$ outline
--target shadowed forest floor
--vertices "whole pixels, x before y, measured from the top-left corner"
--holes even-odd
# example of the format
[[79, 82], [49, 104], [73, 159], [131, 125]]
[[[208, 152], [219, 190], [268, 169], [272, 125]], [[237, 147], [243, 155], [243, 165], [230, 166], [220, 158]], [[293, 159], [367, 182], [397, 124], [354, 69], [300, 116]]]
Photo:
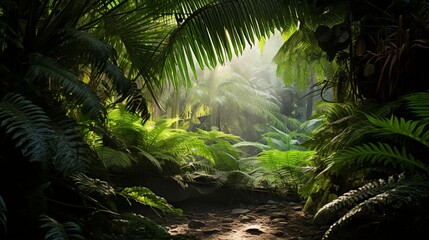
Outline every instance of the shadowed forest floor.
[[277, 239], [294, 240], [320, 240], [327, 229], [313, 224], [311, 214], [306, 214], [302, 211], [303, 207], [303, 203], [298, 201], [284, 200], [273, 200], [259, 201], [256, 203], [224, 203], [212, 201], [207, 201], [207, 199], [191, 199], [173, 205], [184, 210], [185, 217], [168, 216], [163, 219], [154, 215], [150, 217], [168, 230], [172, 234], [183, 234], [195, 236], [200, 239], [215, 240], [237, 240], [242, 239], [265, 240]]

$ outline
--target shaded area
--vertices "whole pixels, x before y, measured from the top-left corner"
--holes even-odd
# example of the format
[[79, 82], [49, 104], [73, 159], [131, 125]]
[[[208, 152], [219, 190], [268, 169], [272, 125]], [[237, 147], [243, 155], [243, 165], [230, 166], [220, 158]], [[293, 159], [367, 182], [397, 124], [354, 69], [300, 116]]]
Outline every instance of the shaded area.
[[[217, 240], [252, 239], [256, 240], [281, 239], [307, 239], [311, 240], [321, 239], [326, 228], [318, 226], [312, 223], [313, 215], [309, 214], [303, 212], [303, 203], [297, 198], [290, 196], [284, 196], [282, 197], [262, 192], [248, 192], [236, 190], [237, 195], [231, 190], [228, 194], [225, 190], [219, 194], [213, 194], [202, 197], [189, 199], [173, 204], [183, 210], [185, 216], [181, 217], [175, 217], [171, 216], [163, 217], [158, 216], [153, 212], [146, 209], [144, 214], [166, 228], [172, 235], [183, 234], [195, 236], [200, 239]], [[240, 201], [233, 196], [245, 194], [255, 197], [252, 200], [244, 198]]]

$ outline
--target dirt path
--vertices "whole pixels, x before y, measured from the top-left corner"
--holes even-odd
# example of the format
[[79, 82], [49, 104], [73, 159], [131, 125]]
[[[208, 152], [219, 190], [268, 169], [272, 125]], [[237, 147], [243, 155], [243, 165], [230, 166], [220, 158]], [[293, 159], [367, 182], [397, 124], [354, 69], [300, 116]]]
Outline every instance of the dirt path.
[[298, 202], [268, 200], [264, 203], [256, 205], [246, 204], [238, 204], [224, 205], [202, 202], [186, 202], [181, 205], [177, 206], [184, 210], [185, 217], [169, 217], [163, 220], [154, 220], [168, 229], [171, 234], [183, 234], [192, 235], [205, 240], [239, 240], [243, 239], [264, 240], [278, 239], [297, 240], [320, 240], [325, 230], [311, 223], [312, 216], [304, 214], [302, 210], [303, 204]]

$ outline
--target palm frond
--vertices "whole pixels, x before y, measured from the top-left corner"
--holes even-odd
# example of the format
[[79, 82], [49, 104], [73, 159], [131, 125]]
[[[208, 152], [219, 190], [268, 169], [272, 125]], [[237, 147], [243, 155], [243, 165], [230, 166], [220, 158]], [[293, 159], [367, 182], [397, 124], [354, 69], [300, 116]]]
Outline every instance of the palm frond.
[[23, 155], [29, 158], [30, 161], [40, 161], [46, 163], [45, 161], [49, 158], [50, 149], [49, 148], [48, 140], [52, 133], [52, 130], [49, 125], [50, 119], [42, 109], [20, 95], [15, 93], [8, 93], [0, 100], [0, 126], [10, 137], [15, 143], [15, 147], [21, 149]]
[[105, 15], [102, 27], [109, 43], [116, 49], [122, 58], [128, 60], [120, 63], [122, 68], [134, 73], [130, 78], [136, 79], [140, 76], [143, 83], [155, 98], [154, 92], [156, 88], [161, 86], [162, 84], [157, 75], [158, 73], [153, 67], [154, 59], [158, 56], [165, 37], [172, 28], [173, 22], [166, 20], [163, 12], [168, 10], [172, 3], [164, 1], [161, 2], [157, 1], [155, 5], [153, 1], [140, 1], [137, 5], [131, 2], [126, 2], [112, 11]]
[[26, 76], [32, 81], [45, 81], [50, 87], [63, 93], [63, 96], [71, 102], [72, 106], [76, 108], [82, 105], [82, 112], [93, 118], [93, 119], [103, 121], [105, 117], [105, 111], [103, 106], [99, 99], [91, 89], [85, 84], [77, 79], [77, 77], [71, 72], [63, 68], [53, 59], [38, 53], [34, 53], [29, 56], [29, 61], [30, 65]]
[[232, 58], [234, 54], [237, 55], [241, 54], [247, 43], [251, 45], [258, 39], [263, 36], [268, 36], [274, 32], [274, 29], [284, 27], [289, 20], [294, 21], [288, 5], [297, 4], [294, 0], [286, 4], [282, 1], [264, 1], [236, 0], [234, 1], [220, 1], [207, 4], [196, 10], [194, 5], [187, 9], [193, 12], [187, 12], [186, 18], [179, 25], [169, 36], [166, 46], [158, 59], [166, 59], [161, 63], [163, 70], [163, 75], [168, 79], [174, 79], [173, 83], [177, 86], [179, 77], [175, 72], [179, 71], [181, 79], [185, 81], [185, 86], [190, 86], [188, 64], [190, 69], [195, 72], [195, 61], [202, 69], [206, 67], [213, 68], [219, 63], [223, 63]]
[[[61, 50], [58, 54], [65, 57], [60, 59], [60, 61], [69, 62], [73, 57], [82, 58], [86, 60], [80, 62], [87, 63], [91, 63], [95, 69], [104, 69], [106, 63], [109, 59], [113, 60], [116, 56], [116, 53], [113, 47], [107, 44], [91, 34], [86, 32], [75, 30], [76, 29], [65, 28], [58, 34], [63, 37], [62, 41]], [[80, 51], [76, 51], [77, 48]]]

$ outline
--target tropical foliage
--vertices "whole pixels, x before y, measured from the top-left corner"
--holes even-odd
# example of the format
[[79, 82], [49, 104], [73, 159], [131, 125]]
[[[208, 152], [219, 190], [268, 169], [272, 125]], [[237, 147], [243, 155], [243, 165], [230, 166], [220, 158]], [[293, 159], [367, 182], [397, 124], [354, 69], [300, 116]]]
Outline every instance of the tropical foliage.
[[[316, 221], [327, 223], [335, 221], [325, 234], [324, 239], [335, 239], [341, 230], [347, 229], [347, 225], [355, 222], [362, 224], [365, 231], [372, 231], [376, 228], [382, 229], [394, 225], [401, 225], [402, 229], [386, 231], [387, 236], [411, 236], [410, 231], [414, 233], [422, 231], [421, 226], [427, 224], [427, 217], [429, 213], [424, 206], [429, 199], [428, 191], [429, 183], [427, 175], [429, 169], [425, 160], [425, 155], [428, 151], [427, 144], [427, 118], [428, 108], [425, 100], [429, 99], [429, 93], [417, 93], [403, 97], [404, 104], [401, 112], [393, 114], [389, 117], [362, 114], [366, 119], [363, 125], [362, 138], [373, 140], [354, 144], [337, 151], [332, 155], [324, 160], [326, 168], [322, 172], [334, 176], [331, 178], [347, 179], [351, 186], [363, 186], [345, 193], [337, 199], [320, 208], [315, 216]], [[356, 229], [356, 233], [361, 237], [363, 233]], [[383, 179], [376, 180], [378, 176]], [[376, 234], [382, 234], [382, 230]]]
[[[0, 163], [0, 237], [7, 239], [190, 239], [190, 236], [172, 236], [164, 229], [145, 217], [128, 211], [135, 205], [142, 203], [166, 212], [181, 213], [161, 197], [139, 183], [145, 178], [164, 177], [172, 179], [182, 186], [199, 183], [261, 187], [261, 168], [278, 176], [269, 181], [284, 181], [271, 184], [294, 189], [307, 199], [306, 210], [317, 212], [314, 220], [331, 225], [323, 238], [342, 238], [350, 224], [362, 226], [355, 231], [360, 238], [364, 232], [409, 237], [424, 233], [428, 217], [428, 167], [426, 161], [428, 142], [428, 82], [428, 1], [361, 1], [203, 0], [168, 1], [93, 0], [83, 1], [59, 0], [2, 0], [0, 4]], [[259, 91], [262, 86], [257, 70], [217, 79], [195, 86], [191, 80], [198, 75], [197, 67], [213, 69], [243, 52], [246, 47], [271, 36], [276, 29], [291, 35], [275, 59], [279, 65], [278, 72], [292, 86], [288, 91], [323, 80], [324, 88], [333, 87], [338, 104], [321, 104], [321, 110], [309, 121], [322, 122], [310, 140], [298, 134], [296, 121], [278, 117], [282, 114], [302, 118], [303, 111], [278, 105], [281, 99]], [[188, 96], [191, 119], [196, 120], [197, 112], [210, 104], [211, 124], [227, 132], [182, 128], [177, 108], [172, 118], [151, 119], [148, 103], [159, 104], [158, 94], [169, 84], [174, 89], [195, 87]], [[225, 112], [247, 114], [246, 117], [269, 118], [276, 131], [261, 128], [266, 142], [251, 143], [262, 148], [251, 158], [240, 159], [242, 153], [234, 144], [242, 139], [231, 133], [243, 126], [239, 120], [222, 125], [218, 118]], [[237, 100], [234, 92], [252, 95], [257, 103], [236, 104], [233, 109], [224, 108], [223, 102]], [[215, 96], [201, 104], [194, 100], [215, 89]], [[132, 176], [136, 182], [120, 182], [120, 176]], [[314, 112], [309, 101], [305, 120]], [[335, 63], [335, 74], [327, 67], [328, 62]], [[248, 170], [257, 160], [259, 168]], [[395, 230], [370, 232], [374, 228]], [[248, 111], [236, 111], [245, 105]], [[321, 17], [328, 21], [313, 21]]]

